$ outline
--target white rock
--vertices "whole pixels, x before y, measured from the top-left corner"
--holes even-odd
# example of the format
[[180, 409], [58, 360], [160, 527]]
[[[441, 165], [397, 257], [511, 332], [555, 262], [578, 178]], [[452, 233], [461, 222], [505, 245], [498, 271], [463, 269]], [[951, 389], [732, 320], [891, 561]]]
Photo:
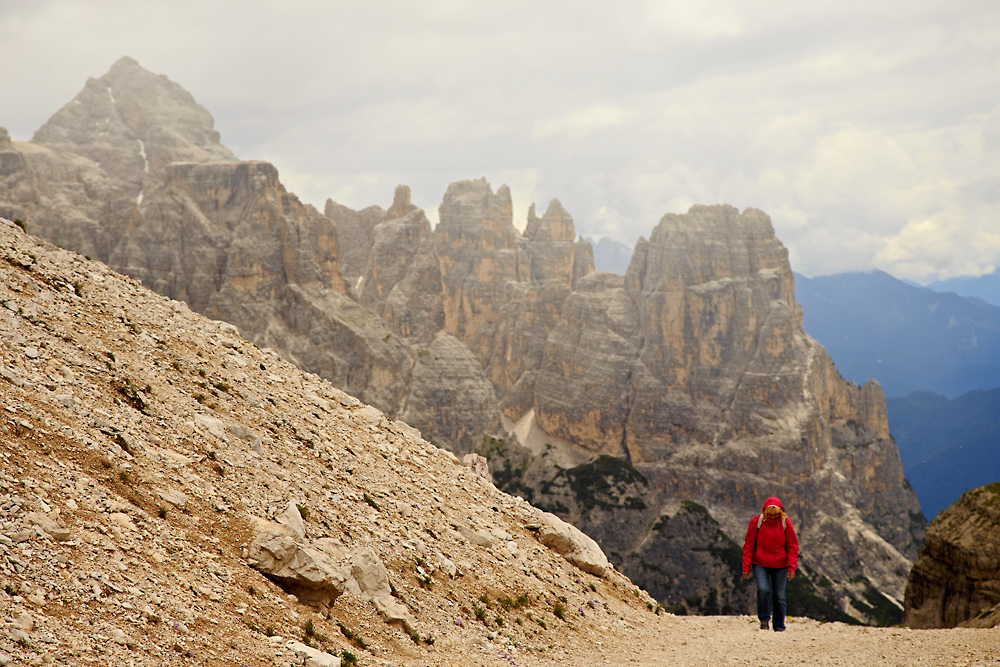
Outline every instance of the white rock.
[[606, 556], [594, 540], [575, 527], [550, 513], [534, 509], [532, 518], [525, 526], [530, 529], [538, 531], [540, 541], [549, 548], [563, 556], [566, 560], [587, 572], [604, 577], [611, 568]]

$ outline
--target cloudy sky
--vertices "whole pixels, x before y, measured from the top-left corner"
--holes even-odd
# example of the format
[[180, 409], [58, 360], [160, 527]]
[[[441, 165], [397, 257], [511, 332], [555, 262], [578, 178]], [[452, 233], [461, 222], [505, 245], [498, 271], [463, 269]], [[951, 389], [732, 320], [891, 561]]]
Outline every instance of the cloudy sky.
[[390, 204], [396, 184], [411, 185], [414, 201], [433, 217], [449, 181], [482, 177], [511, 187], [519, 228], [532, 201], [541, 209], [557, 197], [575, 218], [579, 233], [635, 244], [667, 212], [683, 212], [694, 203], [756, 207], [768, 212], [796, 270], [810, 276], [874, 268], [917, 281], [990, 272], [1000, 265], [1000, 7], [996, 0], [680, 1], [505, 0], [227, 1], [0, 0], [0, 122], [16, 140], [26, 141], [53, 113], [125, 54], [183, 86], [214, 115], [223, 143], [243, 159], [264, 159], [275, 163], [287, 188], [321, 209], [327, 197], [353, 208]]

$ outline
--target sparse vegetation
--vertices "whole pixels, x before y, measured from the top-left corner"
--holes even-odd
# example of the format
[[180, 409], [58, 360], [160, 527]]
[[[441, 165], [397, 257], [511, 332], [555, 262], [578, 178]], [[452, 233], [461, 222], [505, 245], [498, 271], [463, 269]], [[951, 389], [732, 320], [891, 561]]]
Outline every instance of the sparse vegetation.
[[337, 624], [342, 634], [358, 648], [363, 649], [367, 649], [367, 644], [360, 635], [359, 635], [342, 623], [338, 621]]

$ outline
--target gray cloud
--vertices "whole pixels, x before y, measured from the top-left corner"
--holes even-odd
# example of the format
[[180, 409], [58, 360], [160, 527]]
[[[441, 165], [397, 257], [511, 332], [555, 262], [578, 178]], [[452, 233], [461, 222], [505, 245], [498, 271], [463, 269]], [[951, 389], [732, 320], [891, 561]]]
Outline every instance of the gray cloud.
[[1000, 6], [993, 0], [810, 3], [737, 0], [718, 2], [464, 2], [205, 2], [13, 1], [0, 6], [0, 122], [22, 141], [82, 88], [87, 76], [100, 76], [123, 54], [181, 84], [212, 112], [225, 144], [242, 158], [272, 160], [290, 189], [320, 208], [328, 196], [353, 208], [389, 203], [396, 183], [411, 185], [416, 202], [433, 214], [449, 181], [481, 177], [512, 186], [518, 225], [532, 200], [542, 207], [557, 196], [574, 216], [581, 233], [632, 242], [649, 232], [664, 213], [684, 211], [693, 202], [759, 207], [769, 213], [796, 269], [809, 275], [877, 267], [914, 280], [982, 273], [1000, 264], [997, 195], [1000, 190]]

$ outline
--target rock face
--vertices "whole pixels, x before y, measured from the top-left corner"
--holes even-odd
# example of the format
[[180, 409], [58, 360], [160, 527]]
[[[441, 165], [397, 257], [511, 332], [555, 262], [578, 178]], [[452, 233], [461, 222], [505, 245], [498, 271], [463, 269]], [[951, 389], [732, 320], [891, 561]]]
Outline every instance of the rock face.
[[[859, 388], [842, 381], [825, 351], [803, 333], [786, 253], [763, 212], [720, 207], [694, 207], [687, 215], [666, 215], [647, 241], [640, 241], [625, 280], [599, 274], [585, 276], [567, 299], [547, 340], [535, 379], [531, 418], [545, 436], [599, 458], [567, 470], [540, 456], [516, 452], [516, 446], [492, 447], [497, 479], [513, 492], [527, 486], [532, 502], [556, 511], [597, 538], [608, 553], [629, 575], [653, 592], [678, 588], [683, 559], [674, 561], [678, 569], [663, 567], [669, 553], [677, 556], [681, 543], [663, 528], [705, 519], [700, 538], [718, 542], [702, 555], [715, 563], [714, 603], [702, 590], [698, 610], [746, 608], [742, 593], [734, 595], [729, 573], [739, 566], [732, 547], [741, 545], [746, 524], [771, 489], [788, 504], [803, 543], [804, 583], [824, 577], [837, 583], [835, 604], [855, 616], [875, 620], [865, 599], [884, 595], [900, 613], [907, 570], [922, 537], [923, 521], [915, 496], [903, 477], [898, 451], [889, 436], [884, 401], [876, 382]], [[681, 499], [707, 510], [701, 513], [685, 511]], [[596, 477], [616, 481], [604, 489], [594, 484]], [[607, 466], [608, 456], [620, 459], [625, 465]], [[597, 477], [586, 465], [603, 469]]]
[[937, 515], [927, 528], [925, 544], [913, 565], [906, 590], [906, 608], [904, 623], [913, 628], [994, 627], [1000, 624], [1000, 511], [1000, 482], [966, 492], [958, 501]]
[[763, 211], [697, 205], [684, 215], [667, 215], [637, 247], [625, 276], [595, 272], [591, 245], [576, 236], [573, 219], [557, 199], [539, 217], [532, 205], [523, 234], [514, 226], [510, 190], [479, 179], [449, 185], [434, 229], [405, 186], [397, 188], [391, 206], [353, 211], [328, 200], [322, 214], [284, 189], [272, 164], [238, 161], [221, 145], [210, 115], [175, 84], [124, 58], [53, 117], [28, 144], [0, 136], [0, 215], [21, 219], [27, 230], [102, 261], [210, 317], [232, 323], [249, 339], [401, 420], [457, 454], [485, 454], [497, 483], [580, 527], [603, 547], [611, 561], [675, 609], [747, 611], [751, 592], [734, 587], [732, 550], [765, 496], [782, 496], [803, 541], [802, 585], [827, 592], [803, 608], [879, 621], [878, 606], [900, 610], [906, 574], [922, 539], [923, 519], [888, 432], [884, 400], [877, 383], [853, 386], [839, 376], [826, 352], [803, 331], [787, 254]]

